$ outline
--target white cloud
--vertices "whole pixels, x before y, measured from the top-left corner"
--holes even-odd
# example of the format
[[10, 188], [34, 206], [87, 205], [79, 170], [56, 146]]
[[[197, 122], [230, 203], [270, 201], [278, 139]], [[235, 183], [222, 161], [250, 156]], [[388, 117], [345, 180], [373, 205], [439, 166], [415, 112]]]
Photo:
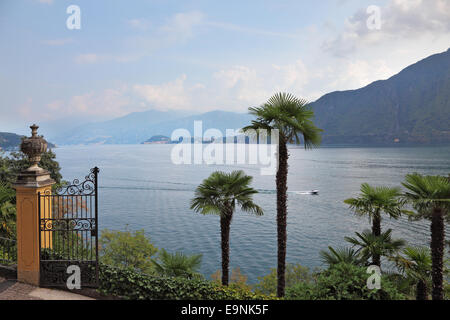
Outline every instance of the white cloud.
[[190, 91], [185, 86], [186, 75], [183, 75], [171, 82], [165, 83], [158, 85], [136, 85], [132, 88], [136, 94], [141, 97], [147, 102], [151, 104], [152, 108], [162, 110], [166, 110], [170, 109], [175, 110], [192, 108], [188, 91]]
[[366, 12], [365, 8], [359, 10], [345, 22], [345, 30], [332, 38], [325, 41], [322, 46], [323, 49], [338, 56], [346, 56], [362, 49], [384, 46], [386, 50], [389, 44], [394, 46], [399, 44], [414, 41], [423, 41], [425, 37], [428, 42], [441, 38], [450, 41], [450, 1], [446, 0], [390, 0], [387, 5], [381, 8], [381, 30], [369, 30], [366, 23], [369, 16]]
[[[47, 104], [41, 109], [40, 114], [41, 119], [52, 120], [67, 116], [82, 117], [91, 116], [101, 118], [112, 118], [122, 116], [134, 111], [141, 111], [148, 108], [145, 106], [141, 106], [137, 103], [135, 104], [133, 98], [130, 94], [129, 89], [125, 84], [117, 88], [111, 89], [105, 89], [99, 92], [90, 92], [73, 96], [65, 100], [55, 100]], [[24, 113], [27, 110], [24, 105]]]
[[136, 19], [131, 19], [127, 20], [127, 23], [130, 27], [141, 30], [148, 30], [151, 24], [147, 19], [139, 18], [134, 18]]
[[47, 4], [53, 4], [53, 0], [36, 0], [40, 3]]
[[178, 13], [176, 14], [169, 19], [167, 23], [159, 28], [159, 32], [171, 43], [177, 42], [184, 42], [194, 36], [194, 28], [202, 24], [204, 20], [204, 14], [198, 11], [190, 11], [192, 12]]

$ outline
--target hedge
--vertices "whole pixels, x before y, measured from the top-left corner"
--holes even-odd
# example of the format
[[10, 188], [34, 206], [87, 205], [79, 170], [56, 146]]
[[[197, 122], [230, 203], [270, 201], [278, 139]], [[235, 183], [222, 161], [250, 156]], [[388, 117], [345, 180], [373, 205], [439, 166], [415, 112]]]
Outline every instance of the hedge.
[[276, 296], [268, 296], [252, 292], [252, 291], [232, 286], [224, 287], [203, 279], [193, 279], [161, 277], [154, 276], [141, 273], [128, 269], [123, 269], [100, 264], [99, 285], [99, 289], [100, 293], [132, 300], [261, 300], [276, 299]]

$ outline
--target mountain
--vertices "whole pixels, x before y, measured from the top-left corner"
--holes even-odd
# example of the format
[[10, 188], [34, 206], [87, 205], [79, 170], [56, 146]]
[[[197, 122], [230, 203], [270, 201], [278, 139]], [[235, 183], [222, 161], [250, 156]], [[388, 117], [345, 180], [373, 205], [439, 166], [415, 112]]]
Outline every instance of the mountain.
[[[4, 132], [0, 132], [0, 150], [11, 150], [19, 148], [21, 141], [23, 136], [13, 133]], [[54, 144], [47, 141], [49, 149], [50, 148], [54, 148], [55, 146]]]
[[94, 123], [87, 124], [76, 128], [54, 139], [57, 143], [64, 144], [91, 144], [95, 143], [108, 144], [136, 144], [141, 143], [153, 136], [162, 135], [170, 137], [173, 131], [180, 128], [188, 130], [194, 136], [194, 121], [199, 120], [203, 122], [203, 131], [212, 128], [220, 129], [224, 135], [226, 129], [237, 129], [248, 124], [252, 117], [250, 115], [223, 111], [213, 111], [197, 115], [183, 116], [169, 112], [163, 112], [151, 110], [149, 111], [132, 113], [125, 116], [104, 122]]
[[[329, 93], [312, 103], [316, 117], [315, 124], [324, 130], [323, 137], [323, 144], [374, 144], [411, 143], [429, 144], [450, 143], [450, 50], [428, 57], [406, 68], [396, 75], [386, 80], [376, 81], [361, 89]], [[60, 144], [113, 143], [140, 143], [156, 135], [170, 136], [175, 129], [182, 128], [186, 129], [193, 135], [194, 120], [203, 120], [203, 131], [209, 128], [217, 128], [224, 134], [226, 129], [237, 129], [246, 125], [251, 121], [252, 115], [221, 111], [216, 111], [195, 115], [150, 110], [150, 111], [132, 113], [123, 117], [104, 122], [86, 124], [69, 131], [56, 138], [51, 139]]]
[[400, 143], [450, 143], [450, 49], [443, 53], [433, 55], [406, 68], [396, 75], [386, 80], [374, 82], [363, 88], [356, 90], [328, 93], [312, 104], [316, 117], [316, 124], [325, 130], [323, 136], [323, 143], [359, 143], [363, 144], [382, 143], [393, 143], [397, 138]]
[[9, 149], [13, 149], [19, 146], [20, 145], [22, 136], [12, 133], [4, 132], [0, 132], [0, 149], [9, 150]]
[[120, 144], [128, 144], [139, 143], [145, 140], [150, 136], [157, 134], [152, 129], [154, 125], [169, 120], [174, 120], [182, 115], [171, 112], [165, 112], [153, 110], [148, 111], [131, 113], [122, 117], [107, 121], [85, 124], [74, 128], [55, 137], [54, 139], [57, 143], [64, 144], [91, 144], [95, 143]]

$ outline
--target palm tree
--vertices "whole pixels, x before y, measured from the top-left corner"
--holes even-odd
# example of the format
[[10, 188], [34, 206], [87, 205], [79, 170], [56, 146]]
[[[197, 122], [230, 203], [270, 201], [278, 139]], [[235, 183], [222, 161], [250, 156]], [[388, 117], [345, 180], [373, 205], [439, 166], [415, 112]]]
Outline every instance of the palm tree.
[[411, 213], [410, 218], [416, 220], [424, 218], [431, 220], [431, 241], [430, 245], [432, 260], [432, 296], [433, 300], [443, 300], [443, 262], [445, 242], [445, 219], [450, 220], [450, 182], [448, 178], [440, 176], [424, 176], [417, 173], [406, 175], [405, 182], [401, 184], [407, 189], [404, 196], [411, 204], [417, 212], [416, 214]]
[[201, 264], [202, 258], [202, 254], [193, 255], [189, 256], [184, 254], [181, 252], [177, 252], [174, 254], [170, 254], [165, 249], [160, 249], [159, 256], [160, 262], [153, 261], [156, 270], [161, 276], [180, 277], [192, 278], [201, 276], [198, 271]]
[[321, 250], [320, 254], [322, 261], [330, 267], [330, 266], [344, 262], [345, 263], [351, 264], [359, 266], [367, 265], [367, 260], [360, 257], [358, 252], [352, 248], [345, 247], [341, 248], [334, 249], [333, 247], [329, 246], [329, 251]]
[[428, 294], [428, 283], [430, 279], [431, 271], [431, 264], [432, 264], [430, 252], [429, 248], [419, 247], [407, 247], [402, 251], [403, 255], [399, 255], [396, 257], [391, 258], [396, 264], [402, 273], [406, 274], [409, 278], [413, 279], [417, 282], [416, 287], [416, 300], [427, 300]]
[[228, 285], [229, 279], [229, 243], [230, 227], [233, 215], [236, 205], [240, 207], [242, 211], [248, 212], [259, 216], [263, 214], [262, 209], [252, 201], [253, 195], [258, 192], [249, 186], [253, 178], [247, 175], [242, 171], [234, 171], [230, 173], [220, 172], [214, 172], [198, 186], [195, 192], [195, 198], [191, 200], [191, 209], [204, 214], [211, 214], [220, 215], [221, 237], [222, 259], [222, 285]]
[[257, 107], [249, 108], [250, 114], [256, 116], [256, 120], [253, 120], [251, 125], [243, 128], [244, 133], [253, 130], [258, 134], [266, 129], [268, 135], [274, 130], [278, 130], [278, 170], [276, 176], [277, 202], [277, 236], [278, 242], [277, 291], [278, 297], [283, 297], [285, 293], [286, 249], [287, 235], [286, 227], [287, 223], [287, 186], [288, 164], [289, 152], [288, 154], [287, 143], [294, 143], [299, 144], [301, 141], [299, 136], [303, 137], [305, 149], [309, 149], [319, 146], [321, 141], [320, 129], [315, 126], [311, 120], [314, 116], [314, 112], [305, 100], [296, 98], [295, 96], [285, 93], [277, 93], [268, 100], [264, 105]]
[[[400, 189], [381, 186], [379, 187], [373, 187], [366, 183], [363, 183], [360, 188], [361, 194], [356, 198], [345, 199], [344, 203], [348, 204], [353, 211], [360, 216], [368, 216], [372, 223], [372, 232], [374, 236], [381, 236], [381, 213], [383, 212], [392, 218], [397, 219], [402, 214], [401, 206], [402, 208], [402, 203], [400, 199], [401, 193]], [[381, 267], [380, 255], [375, 255], [373, 263], [374, 264]]]
[[391, 232], [392, 234], [392, 229], [388, 229], [387, 231], [383, 232], [379, 236], [375, 236], [370, 230], [365, 230], [361, 233], [355, 232], [357, 237], [345, 237], [345, 240], [355, 246], [360, 248], [356, 251], [360, 253], [362, 258], [368, 260], [370, 257], [372, 260], [372, 264], [380, 267], [380, 265], [376, 264], [376, 258], [383, 256], [391, 256], [397, 252], [401, 247], [405, 245], [405, 241], [401, 239], [392, 239]]

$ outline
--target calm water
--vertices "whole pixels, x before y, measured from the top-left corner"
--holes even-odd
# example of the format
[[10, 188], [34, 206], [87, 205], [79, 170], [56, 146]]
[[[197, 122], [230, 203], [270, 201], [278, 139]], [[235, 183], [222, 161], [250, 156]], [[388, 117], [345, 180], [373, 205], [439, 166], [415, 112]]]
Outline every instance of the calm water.
[[[100, 170], [99, 220], [100, 229], [106, 228], [122, 230], [128, 225], [129, 229], [144, 229], [155, 245], [169, 250], [203, 254], [202, 273], [208, 277], [221, 267], [219, 217], [198, 215], [188, 208], [196, 186], [213, 171], [242, 169], [254, 177], [253, 186], [261, 192], [254, 199], [266, 212], [261, 218], [236, 211], [231, 228], [231, 267], [239, 267], [252, 284], [276, 266], [276, 200], [274, 176], [261, 176], [258, 166], [243, 165], [235, 166], [173, 165], [170, 159], [171, 145], [107, 145], [93, 146], [62, 147], [55, 149], [65, 179], [83, 178], [91, 167], [98, 166]], [[369, 227], [368, 219], [353, 216], [343, 203], [344, 199], [357, 195], [361, 183], [366, 182], [376, 185], [399, 186], [405, 175], [412, 172], [446, 175], [450, 173], [450, 147], [429, 147], [425, 148], [323, 148], [312, 151], [305, 151], [300, 148], [290, 149], [288, 188], [290, 192], [320, 189], [320, 195], [316, 196], [289, 193], [287, 261], [312, 268], [321, 266], [319, 251], [330, 245], [337, 246], [346, 245], [343, 237]], [[384, 219], [382, 228], [394, 228], [394, 235], [403, 238], [412, 244], [429, 245], [429, 223], [425, 221], [412, 223], [403, 218], [397, 221]]]

